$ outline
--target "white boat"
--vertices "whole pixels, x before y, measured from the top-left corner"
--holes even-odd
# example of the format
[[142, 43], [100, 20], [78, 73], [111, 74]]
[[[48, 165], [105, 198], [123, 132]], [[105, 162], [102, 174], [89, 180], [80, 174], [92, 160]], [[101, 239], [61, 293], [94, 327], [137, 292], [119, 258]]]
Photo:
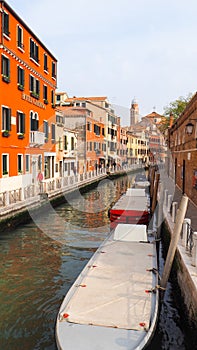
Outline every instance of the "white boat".
[[145, 348], [153, 336], [157, 321], [159, 300], [156, 245], [147, 241], [147, 229], [145, 225], [119, 224], [109, 237], [103, 242], [78, 277], [65, 297], [59, 311], [56, 324], [56, 339], [58, 350], [120, 350], [124, 349], [133, 350], [140, 350]]
[[150, 185], [150, 183], [147, 179], [146, 175], [144, 174], [137, 174], [134, 181], [133, 187], [136, 188], [144, 188], [148, 189]]

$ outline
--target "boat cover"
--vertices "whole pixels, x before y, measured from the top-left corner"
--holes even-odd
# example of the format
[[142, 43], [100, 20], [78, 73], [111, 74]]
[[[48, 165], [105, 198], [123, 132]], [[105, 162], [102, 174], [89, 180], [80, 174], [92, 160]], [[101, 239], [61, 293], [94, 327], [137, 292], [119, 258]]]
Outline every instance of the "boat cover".
[[123, 224], [118, 224], [115, 229], [114, 234], [114, 240], [129, 241], [135, 241], [140, 242], [138, 241], [143, 241], [147, 242], [147, 229], [146, 225], [141, 225]]
[[79, 324], [92, 325], [125, 329], [141, 330], [149, 327], [151, 311], [151, 295], [150, 291], [152, 287], [152, 273], [148, 270], [153, 267], [153, 245], [149, 243], [130, 242], [113, 240], [109, 240], [97, 251], [93, 264], [83, 271], [80, 283], [74, 285], [74, 294], [62, 312], [66, 315], [68, 322]]
[[144, 188], [128, 188], [126, 192], [126, 196], [135, 196], [139, 197], [143, 196], [141, 197], [146, 197], [146, 193]]

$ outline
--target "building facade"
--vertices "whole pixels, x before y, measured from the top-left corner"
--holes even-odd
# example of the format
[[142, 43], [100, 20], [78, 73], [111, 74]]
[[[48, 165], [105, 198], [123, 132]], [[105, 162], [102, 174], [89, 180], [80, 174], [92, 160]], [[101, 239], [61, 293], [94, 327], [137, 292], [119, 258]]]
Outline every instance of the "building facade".
[[54, 118], [55, 114], [55, 97], [57, 66], [57, 60], [47, 48], [26, 24], [5, 1], [0, 1], [0, 58], [1, 62], [0, 97], [0, 123], [1, 127], [0, 140], [0, 187], [5, 189], [14, 183], [17, 188], [21, 185], [24, 186], [35, 182], [39, 169], [45, 176], [54, 177], [55, 149], [55, 122]]
[[182, 189], [182, 193], [186, 193], [191, 200], [197, 205], [197, 94], [195, 94], [188, 104], [184, 111], [171, 127], [168, 131], [168, 153], [167, 166], [169, 175], [174, 179], [175, 183]]

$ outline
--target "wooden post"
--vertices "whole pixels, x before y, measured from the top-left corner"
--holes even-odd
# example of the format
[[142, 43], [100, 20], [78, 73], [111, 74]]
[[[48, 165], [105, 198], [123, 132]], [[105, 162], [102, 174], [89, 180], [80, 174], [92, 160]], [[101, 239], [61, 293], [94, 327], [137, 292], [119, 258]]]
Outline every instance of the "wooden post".
[[155, 175], [155, 168], [153, 168], [151, 174], [150, 189], [150, 195], [152, 201], [154, 187]]
[[163, 210], [164, 194], [164, 189], [162, 184], [161, 183], [159, 194], [159, 203], [158, 201], [159, 205], [158, 213], [157, 228], [157, 238], [160, 238], [161, 234], [161, 228], [163, 220]]
[[163, 274], [161, 281], [161, 285], [160, 283], [162, 289], [166, 289], [167, 282], [169, 277], [172, 265], [176, 250], [181, 231], [182, 227], [182, 226], [186, 212], [188, 203], [188, 197], [185, 195], [183, 195], [181, 201], [176, 220], [173, 233], [171, 239], [165, 264]]
[[160, 174], [158, 172], [156, 175], [156, 180], [153, 193], [152, 205], [151, 210], [153, 214], [156, 206], [157, 201], [158, 187], [160, 178]]

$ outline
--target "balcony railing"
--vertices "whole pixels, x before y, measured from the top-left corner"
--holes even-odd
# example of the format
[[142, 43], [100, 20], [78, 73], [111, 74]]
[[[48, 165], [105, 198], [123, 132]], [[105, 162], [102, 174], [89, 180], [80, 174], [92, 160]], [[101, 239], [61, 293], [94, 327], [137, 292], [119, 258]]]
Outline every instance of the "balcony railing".
[[30, 144], [31, 146], [35, 146], [44, 145], [45, 141], [45, 134], [43, 132], [35, 131], [31, 131], [30, 134]]

